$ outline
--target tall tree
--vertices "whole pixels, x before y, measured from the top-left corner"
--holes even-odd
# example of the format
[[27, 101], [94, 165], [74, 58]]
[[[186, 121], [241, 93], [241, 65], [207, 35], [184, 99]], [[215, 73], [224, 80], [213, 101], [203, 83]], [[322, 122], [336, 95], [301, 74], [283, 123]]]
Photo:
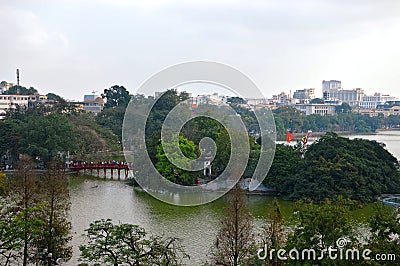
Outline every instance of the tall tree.
[[[34, 207], [25, 208], [20, 205], [21, 198], [16, 193], [11, 193], [5, 197], [0, 197], [0, 265], [4, 266], [11, 265], [20, 265], [22, 264], [27, 265], [28, 261], [28, 255], [31, 263], [34, 261], [34, 251], [25, 256], [25, 247], [26, 243], [32, 243], [41, 236], [44, 222], [36, 217], [43, 211], [43, 205], [37, 205]], [[34, 249], [36, 250], [34, 246], [30, 245]]]
[[[38, 252], [37, 247], [35, 244], [42, 232], [41, 231], [43, 223], [40, 218], [41, 204], [38, 197], [38, 189], [39, 189], [37, 177], [34, 171], [34, 165], [28, 156], [23, 156], [18, 163], [16, 172], [12, 181], [11, 187], [10, 189], [19, 195], [19, 200], [17, 204], [18, 206], [20, 229], [22, 241], [22, 247], [21, 254], [22, 262], [21, 264], [25, 266], [34, 261], [35, 256]], [[32, 226], [33, 223], [37, 226]]]
[[51, 255], [52, 263], [55, 263], [56, 259], [61, 258], [65, 261], [68, 261], [72, 255], [72, 248], [70, 244], [72, 237], [70, 234], [71, 228], [71, 222], [69, 221], [70, 199], [68, 187], [68, 180], [65, 178], [64, 173], [63, 165], [61, 161], [57, 160], [49, 163], [47, 171], [41, 181], [41, 187], [42, 201], [46, 203], [41, 219], [44, 223], [42, 238], [39, 239], [37, 245], [41, 250], [46, 250]]
[[[266, 252], [273, 249], [278, 250], [284, 247], [286, 241], [286, 237], [287, 237], [285, 232], [283, 216], [281, 212], [278, 200], [275, 198], [273, 201], [273, 208], [271, 213], [269, 219], [268, 223], [263, 227], [263, 237], [262, 241], [264, 245], [267, 249]], [[283, 261], [279, 261], [277, 257], [272, 258], [272, 260], [268, 254], [266, 255], [269, 265], [273, 265], [277, 266], [279, 265], [283, 265]]]
[[85, 262], [104, 263], [110, 263], [115, 266], [120, 265], [182, 265], [182, 260], [189, 257], [184, 251], [178, 239], [174, 238], [165, 238], [155, 235], [149, 235], [144, 229], [137, 225], [129, 224], [122, 224], [116, 225], [112, 223], [111, 219], [95, 221], [91, 223], [85, 234], [88, 243], [80, 246], [81, 255], [80, 260]]
[[5, 120], [0, 120], [0, 131], [2, 135], [0, 139], [0, 168], [5, 166], [5, 164], [11, 164], [14, 159], [15, 161], [18, 153], [18, 146], [20, 133], [19, 129], [20, 123], [16, 120], [7, 119], [3, 119]]
[[230, 266], [247, 265], [253, 260], [256, 253], [255, 250], [255, 236], [253, 232], [253, 219], [249, 212], [245, 201], [243, 192], [237, 184], [228, 194], [228, 205], [224, 212], [225, 215], [221, 218], [220, 224], [221, 226], [218, 232], [217, 237], [211, 252], [212, 260], [212, 264]]
[[108, 89], [105, 89], [103, 94], [101, 96], [106, 99], [106, 101], [105, 108], [120, 107], [126, 107], [130, 101], [130, 97], [129, 93], [125, 87], [117, 85], [115, 85]]
[[151, 110], [147, 119], [146, 126], [146, 136], [150, 135], [157, 131], [161, 131], [162, 125], [169, 112], [178, 104], [183, 101], [189, 98], [188, 94], [184, 92], [179, 93], [175, 90], [168, 90], [162, 94], [159, 98], [157, 98]]

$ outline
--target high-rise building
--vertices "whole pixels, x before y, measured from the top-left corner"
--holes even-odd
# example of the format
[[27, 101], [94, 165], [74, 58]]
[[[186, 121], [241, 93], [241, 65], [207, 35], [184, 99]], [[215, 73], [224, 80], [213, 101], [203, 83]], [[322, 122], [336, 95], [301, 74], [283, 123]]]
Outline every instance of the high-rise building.
[[341, 88], [341, 81], [336, 80], [332, 80], [328, 81], [323, 80], [322, 83], [322, 88], [323, 98], [324, 100], [328, 100], [332, 99], [332, 96], [330, 94], [330, 90], [334, 89], [338, 89]]
[[293, 98], [296, 99], [300, 100], [300, 103], [303, 103], [307, 101], [315, 98], [315, 89], [313, 88], [309, 88], [311, 89], [296, 90], [293, 95]]
[[328, 81], [323, 80], [322, 82], [323, 98], [325, 100], [339, 100], [343, 102], [343, 103], [347, 103], [352, 107], [359, 107], [361, 101], [362, 102], [363, 100], [364, 95], [365, 97], [364, 90], [360, 88], [359, 88], [348, 90], [346, 88], [346, 90], [341, 87], [341, 81], [336, 80], [332, 80]]
[[323, 91], [326, 91], [332, 89], [341, 88], [341, 81], [336, 80], [332, 80], [328, 81], [323, 80], [322, 83], [322, 87]]
[[364, 94], [364, 90], [360, 88], [353, 89], [349, 90], [345, 90], [341, 88], [336, 88], [334, 89], [330, 89], [327, 91], [329, 98], [325, 98], [326, 95], [324, 95], [324, 99], [331, 100], [340, 100], [344, 103], [348, 103], [351, 107], [359, 107], [360, 102], [363, 100]]

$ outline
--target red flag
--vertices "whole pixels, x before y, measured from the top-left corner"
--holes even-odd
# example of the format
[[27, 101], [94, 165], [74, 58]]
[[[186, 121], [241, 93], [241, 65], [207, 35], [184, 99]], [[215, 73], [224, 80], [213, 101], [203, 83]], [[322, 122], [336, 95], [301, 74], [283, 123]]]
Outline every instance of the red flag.
[[286, 140], [289, 144], [294, 138], [294, 137], [288, 130], [286, 133]]

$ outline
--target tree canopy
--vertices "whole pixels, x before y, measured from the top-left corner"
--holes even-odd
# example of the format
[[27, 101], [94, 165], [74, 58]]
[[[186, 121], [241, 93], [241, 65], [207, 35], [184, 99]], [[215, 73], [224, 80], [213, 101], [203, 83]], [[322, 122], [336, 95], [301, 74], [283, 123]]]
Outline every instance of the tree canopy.
[[94, 115], [90, 114], [75, 112], [68, 112], [68, 110], [60, 106], [48, 107], [42, 105], [30, 108], [18, 108], [8, 113], [6, 118], [0, 121], [0, 129], [2, 133], [2, 137], [0, 140], [0, 165], [11, 164], [16, 162], [19, 154], [25, 154], [29, 155], [37, 162], [47, 162], [57, 157], [64, 157], [69, 153], [73, 156], [77, 156], [81, 159], [86, 156], [92, 154], [96, 154], [100, 151], [113, 150], [118, 150], [120, 147], [117, 136], [110, 130], [96, 123]]
[[300, 146], [294, 148], [281, 145], [277, 145], [275, 158], [270, 171], [264, 182], [268, 186], [275, 188], [278, 192], [293, 199], [300, 199], [309, 198], [319, 202], [327, 198], [331, 199], [340, 195], [344, 197], [363, 202], [371, 202], [384, 193], [397, 193], [400, 189], [400, 180], [399, 163], [396, 158], [385, 149], [383, 144], [371, 140], [359, 139], [350, 140], [332, 133], [328, 133], [312, 144], [302, 153]]
[[89, 228], [85, 230], [86, 234], [87, 244], [80, 246], [81, 255], [80, 260], [84, 262], [105, 263], [110, 263], [114, 265], [182, 265], [182, 260], [188, 257], [178, 239], [174, 238], [165, 238], [155, 235], [149, 235], [141, 226], [130, 224], [113, 224], [111, 219], [93, 221], [90, 225]]
[[108, 89], [105, 89], [103, 94], [101, 96], [106, 99], [106, 101], [105, 108], [120, 107], [126, 107], [130, 101], [130, 97], [129, 93], [125, 87], [117, 85], [115, 85]]
[[31, 87], [28, 88], [28, 89], [25, 87], [16, 85], [14, 86], [13, 86], [3, 93], [3, 94], [10, 95], [14, 94], [25, 95], [33, 95], [38, 94], [38, 92], [35, 88]]

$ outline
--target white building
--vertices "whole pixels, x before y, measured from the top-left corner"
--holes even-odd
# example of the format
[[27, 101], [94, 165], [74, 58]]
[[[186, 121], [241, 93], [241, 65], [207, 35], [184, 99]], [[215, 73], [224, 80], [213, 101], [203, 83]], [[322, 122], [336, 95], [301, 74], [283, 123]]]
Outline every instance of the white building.
[[198, 97], [193, 97], [192, 100], [193, 105], [199, 106], [197, 105], [211, 104], [222, 105], [226, 104], [228, 97], [224, 96], [225, 95], [220, 95], [217, 93], [212, 93], [214, 94], [200, 95], [196, 96]]
[[14, 109], [18, 106], [23, 106], [28, 107], [30, 102], [36, 102], [39, 95], [10, 95], [0, 94], [0, 119], [4, 118], [5, 113], [6, 114], [7, 110]]
[[82, 106], [84, 111], [89, 112], [96, 114], [100, 113], [103, 109], [105, 104], [103, 99], [99, 95], [95, 95], [93, 94], [91, 95], [84, 95], [84, 101]]
[[281, 93], [277, 95], [273, 95], [272, 98], [272, 102], [277, 104], [277, 106], [287, 105], [291, 103], [291, 100], [290, 95], [287, 94], [283, 92], [281, 92]]
[[263, 98], [246, 98], [246, 101], [248, 105], [253, 106], [267, 106], [269, 105], [269, 101], [267, 99]]
[[338, 105], [315, 104], [297, 104], [292, 106], [301, 111], [307, 115], [311, 115], [314, 114], [323, 116], [334, 115], [336, 114], [336, 106]]
[[341, 81], [336, 80], [332, 80], [328, 81], [323, 80], [322, 83], [322, 88], [323, 92], [328, 91], [331, 89], [341, 88]]
[[381, 105], [388, 101], [392, 101], [396, 100], [396, 98], [392, 96], [379, 93], [376, 93], [372, 96], [365, 95], [359, 105], [360, 108], [371, 109], [376, 109], [378, 105]]
[[311, 89], [296, 90], [293, 95], [294, 100], [295, 99], [297, 99], [301, 102], [299, 103], [305, 103], [309, 101], [310, 100], [315, 98], [315, 89], [313, 88], [309, 88]]
[[326, 91], [324, 91], [324, 100], [340, 100], [344, 103], [348, 103], [351, 107], [358, 107], [360, 103], [365, 95], [363, 89], [359, 88], [348, 90], [347, 90], [340, 88], [333, 88], [335, 89], [330, 89]]

